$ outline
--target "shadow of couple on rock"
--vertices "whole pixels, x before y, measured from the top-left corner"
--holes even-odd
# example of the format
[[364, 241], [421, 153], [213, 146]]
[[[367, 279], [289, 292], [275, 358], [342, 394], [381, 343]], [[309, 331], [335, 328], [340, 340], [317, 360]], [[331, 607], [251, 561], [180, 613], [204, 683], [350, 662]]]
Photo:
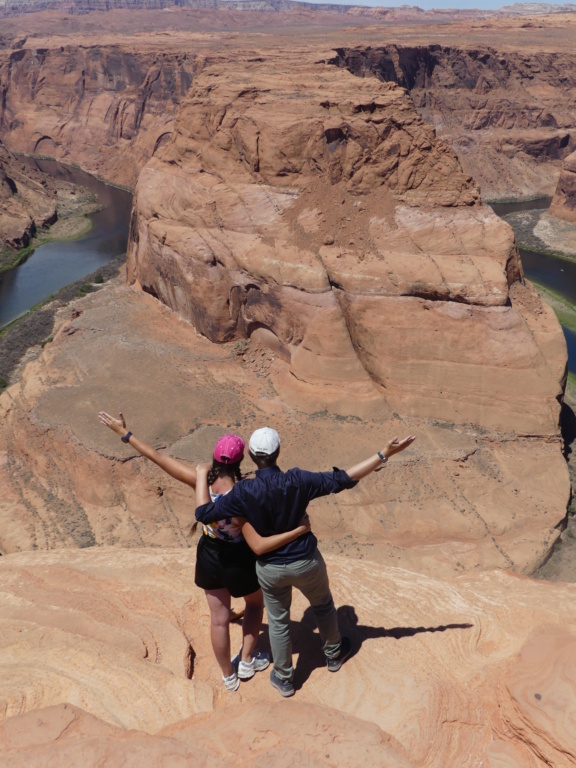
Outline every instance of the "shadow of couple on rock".
[[[398, 627], [386, 628], [360, 624], [355, 610], [352, 606], [347, 605], [337, 608], [339, 627], [342, 635], [350, 638], [353, 649], [350, 659], [357, 654], [366, 640], [389, 638], [399, 640], [423, 633], [430, 633], [469, 629], [473, 627], [473, 623], [456, 623], [427, 627]], [[312, 607], [307, 607], [300, 622], [290, 620], [290, 630], [294, 654], [298, 654], [298, 660], [295, 666], [294, 685], [297, 691], [303, 686], [315, 668], [325, 668], [326, 662], [321, 646], [320, 638], [316, 630], [316, 623]], [[264, 645], [269, 649], [268, 627], [265, 623], [262, 628]]]

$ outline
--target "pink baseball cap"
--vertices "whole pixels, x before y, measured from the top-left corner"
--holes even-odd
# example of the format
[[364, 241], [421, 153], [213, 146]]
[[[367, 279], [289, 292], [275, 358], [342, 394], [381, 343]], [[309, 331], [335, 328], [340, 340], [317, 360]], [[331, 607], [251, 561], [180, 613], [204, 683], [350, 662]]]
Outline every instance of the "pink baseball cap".
[[244, 456], [245, 441], [240, 437], [233, 434], [227, 434], [219, 439], [216, 443], [214, 450], [214, 458], [219, 462], [225, 464], [233, 464], [242, 460]]

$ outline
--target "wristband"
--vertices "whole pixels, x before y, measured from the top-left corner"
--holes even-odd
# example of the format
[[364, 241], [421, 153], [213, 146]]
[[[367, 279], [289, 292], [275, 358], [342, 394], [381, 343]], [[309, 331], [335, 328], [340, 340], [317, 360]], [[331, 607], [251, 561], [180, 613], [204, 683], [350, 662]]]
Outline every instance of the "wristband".
[[377, 454], [383, 464], [384, 464], [388, 461], [388, 457], [383, 455], [381, 451], [377, 451]]
[[123, 443], [129, 443], [130, 437], [132, 436], [132, 432], [128, 431], [125, 435], [120, 438]]

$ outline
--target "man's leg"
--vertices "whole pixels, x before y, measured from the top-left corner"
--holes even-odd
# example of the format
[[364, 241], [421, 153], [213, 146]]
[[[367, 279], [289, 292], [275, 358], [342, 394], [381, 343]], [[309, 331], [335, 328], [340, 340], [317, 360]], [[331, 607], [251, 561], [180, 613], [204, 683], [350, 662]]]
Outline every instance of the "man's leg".
[[320, 552], [317, 549], [314, 555], [309, 561], [299, 561], [298, 566], [298, 573], [292, 571], [292, 584], [301, 591], [310, 603], [316, 619], [320, 636], [322, 640], [324, 654], [330, 658], [336, 657], [340, 654], [341, 638], [338, 626], [337, 616], [329, 584], [328, 574], [324, 560]]
[[291, 681], [294, 674], [292, 663], [292, 647], [289, 629], [290, 611], [292, 596], [292, 586], [286, 582], [285, 575], [286, 565], [262, 564], [258, 562], [256, 567], [258, 579], [262, 588], [268, 619], [270, 642], [276, 676], [282, 681]]

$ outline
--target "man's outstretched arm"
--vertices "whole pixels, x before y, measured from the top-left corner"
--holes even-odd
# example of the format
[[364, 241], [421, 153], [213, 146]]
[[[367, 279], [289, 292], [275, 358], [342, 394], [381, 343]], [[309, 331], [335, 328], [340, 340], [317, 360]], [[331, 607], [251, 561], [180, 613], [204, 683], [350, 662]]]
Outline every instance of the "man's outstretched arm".
[[387, 446], [367, 459], [355, 465], [346, 471], [335, 468], [333, 472], [308, 472], [304, 470], [291, 470], [288, 472], [297, 472], [300, 482], [305, 485], [309, 502], [310, 500], [333, 493], [337, 493], [355, 486], [357, 482], [384, 465], [391, 456], [404, 450], [415, 440], [415, 436], [411, 435], [400, 441], [396, 437], [388, 442]]
[[396, 437], [389, 441], [386, 447], [372, 456], [348, 469], [347, 473], [351, 480], [359, 481], [374, 471], [383, 466], [391, 456], [404, 450], [413, 443], [416, 438], [414, 435], [410, 435], [401, 441]]

